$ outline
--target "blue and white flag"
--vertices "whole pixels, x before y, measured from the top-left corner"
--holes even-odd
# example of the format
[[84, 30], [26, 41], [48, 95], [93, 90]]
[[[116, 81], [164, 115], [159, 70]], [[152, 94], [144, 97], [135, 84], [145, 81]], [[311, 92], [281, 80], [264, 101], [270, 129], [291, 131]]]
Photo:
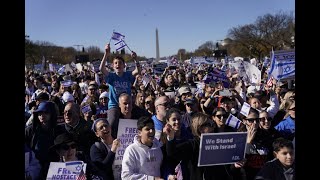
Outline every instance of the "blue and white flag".
[[125, 36], [117, 32], [113, 32], [111, 39], [119, 41], [124, 39], [125, 37]]
[[241, 120], [240, 120], [236, 117], [233, 115], [231, 113], [227, 119], [225, 124], [228, 126], [238, 129], [240, 127], [240, 123], [242, 123]]
[[58, 69], [59, 76], [60, 75], [62, 75], [65, 71], [65, 65], [62, 66], [62, 67]]
[[61, 81], [61, 84], [65, 87], [69, 87], [73, 85], [74, 84], [71, 80], [67, 80], [65, 81]]
[[277, 80], [285, 79], [294, 77], [295, 75], [295, 51], [290, 50], [288, 51], [278, 51], [274, 52], [272, 49], [271, 54], [271, 65], [270, 70], [268, 73], [268, 78], [269, 80], [271, 76]]
[[222, 82], [224, 87], [227, 88], [229, 88], [230, 84], [229, 78], [227, 76], [225, 72], [216, 68], [214, 69], [210, 72], [204, 76], [203, 80], [206, 84], [210, 84], [210, 82]]
[[116, 51], [119, 51], [123, 49], [123, 47], [124, 49], [126, 45], [127, 46], [125, 42], [122, 40], [120, 40], [114, 44], [116, 48]]
[[65, 163], [66, 169], [75, 174], [80, 174], [80, 173], [83, 168], [84, 162], [82, 161], [69, 161], [71, 162], [67, 162]]
[[81, 110], [83, 114], [84, 114], [88, 112], [92, 111], [92, 110], [89, 104], [88, 104], [84, 106], [83, 106]]

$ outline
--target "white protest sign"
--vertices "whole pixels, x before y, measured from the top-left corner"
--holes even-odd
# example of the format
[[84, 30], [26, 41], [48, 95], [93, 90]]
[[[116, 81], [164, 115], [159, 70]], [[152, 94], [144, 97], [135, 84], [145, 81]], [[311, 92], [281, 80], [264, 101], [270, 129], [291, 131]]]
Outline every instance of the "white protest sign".
[[50, 72], [54, 72], [54, 68], [53, 64], [50, 63], [49, 66], [49, 70]]
[[250, 83], [258, 85], [261, 83], [261, 72], [255, 65], [251, 64], [248, 62], [243, 61], [243, 63], [248, 79]]
[[77, 63], [76, 66], [77, 70], [81, 72], [83, 68], [81, 64], [82, 63]]
[[249, 113], [250, 109], [250, 107], [251, 107], [248, 103], [244, 102], [242, 107], [240, 113], [247, 117]]
[[144, 74], [143, 78], [142, 76], [143, 81], [144, 82], [142, 82], [145, 87], [146, 87], [151, 80], [153, 78], [148, 74]]
[[68, 64], [66, 64], [65, 67], [65, 72], [69, 72], [72, 73], [73, 71], [70, 65]]
[[[66, 168], [66, 163], [64, 162], [50, 162], [50, 164], [46, 180], [62, 179], [62, 180], [66, 179], [71, 180], [77, 180], [79, 174], [71, 172], [71, 171]], [[87, 164], [85, 162], [83, 168], [84, 172], [86, 172], [86, 168]]]
[[113, 165], [113, 172], [114, 178], [115, 180], [119, 180], [121, 179], [121, 175], [122, 161], [125, 149], [131, 144], [133, 143], [134, 137], [138, 132], [137, 127], [137, 120], [135, 119], [119, 119], [119, 121], [117, 137], [120, 141], [120, 147], [118, 148], [117, 149], [114, 162]]
[[99, 59], [98, 61], [94, 61], [92, 62], [93, 68], [93, 69], [95, 72], [99, 72], [99, 67], [101, 63], [101, 62]]

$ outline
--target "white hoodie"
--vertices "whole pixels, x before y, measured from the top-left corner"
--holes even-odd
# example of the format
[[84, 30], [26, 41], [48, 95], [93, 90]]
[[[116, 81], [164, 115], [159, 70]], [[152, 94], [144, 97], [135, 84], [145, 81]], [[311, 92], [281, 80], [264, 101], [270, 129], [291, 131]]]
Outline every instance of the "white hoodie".
[[121, 179], [127, 180], [128, 179], [132, 180], [141, 179], [147, 180], [151, 179], [154, 180], [155, 177], [160, 177], [160, 167], [162, 162], [163, 156], [161, 149], [162, 144], [155, 138], [154, 138], [152, 147], [150, 148], [139, 141], [138, 134], [134, 138], [134, 143], [128, 146], [125, 150], [122, 162]]

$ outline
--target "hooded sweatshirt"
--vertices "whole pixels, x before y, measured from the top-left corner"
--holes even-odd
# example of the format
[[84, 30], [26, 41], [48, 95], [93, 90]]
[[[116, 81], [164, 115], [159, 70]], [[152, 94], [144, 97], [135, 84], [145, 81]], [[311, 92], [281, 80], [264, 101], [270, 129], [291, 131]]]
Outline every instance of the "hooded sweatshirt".
[[138, 134], [134, 138], [134, 143], [128, 146], [125, 151], [123, 157], [122, 164], [121, 179], [136, 179], [145, 180], [152, 179], [152, 180], [156, 177], [161, 177], [160, 171], [160, 167], [162, 162], [163, 156], [161, 148], [162, 144], [155, 138], [154, 138], [152, 147], [150, 148], [139, 141]]

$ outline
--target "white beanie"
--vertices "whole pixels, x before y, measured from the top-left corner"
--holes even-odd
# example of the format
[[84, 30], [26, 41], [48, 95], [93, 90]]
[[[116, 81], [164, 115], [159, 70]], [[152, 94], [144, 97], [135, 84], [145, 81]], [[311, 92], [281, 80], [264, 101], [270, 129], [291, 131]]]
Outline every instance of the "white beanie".
[[102, 92], [99, 97], [99, 99], [107, 97], [108, 99], [109, 97], [108, 92]]
[[70, 101], [74, 101], [74, 99], [73, 95], [68, 92], [64, 92], [63, 97], [62, 95], [62, 100], [66, 103]]

